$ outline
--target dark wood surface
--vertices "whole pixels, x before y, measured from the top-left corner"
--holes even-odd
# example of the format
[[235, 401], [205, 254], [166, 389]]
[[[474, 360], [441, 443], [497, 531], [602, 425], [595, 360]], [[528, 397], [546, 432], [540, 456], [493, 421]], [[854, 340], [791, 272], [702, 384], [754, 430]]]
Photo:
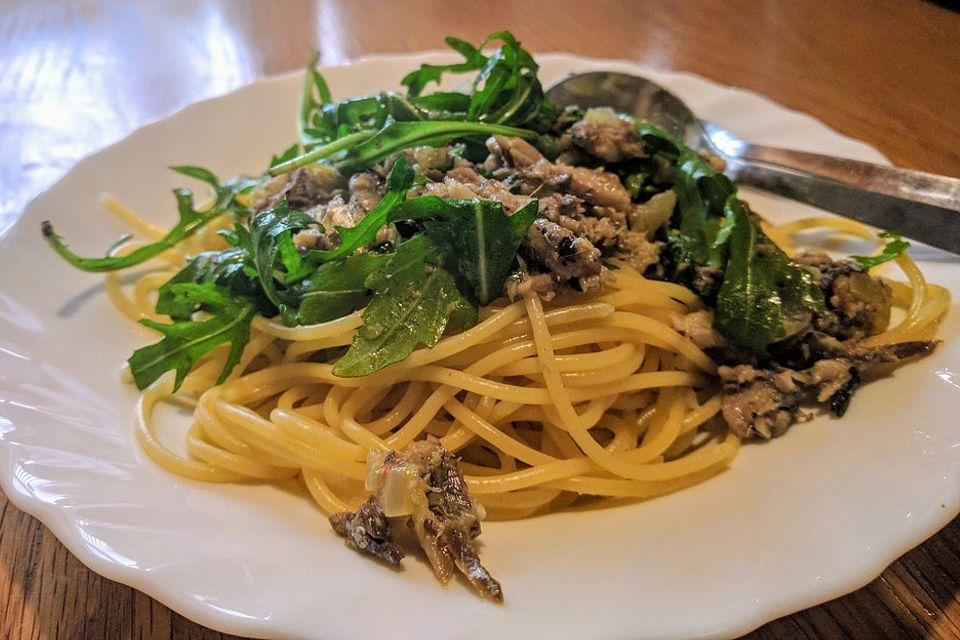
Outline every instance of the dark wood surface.
[[[934, 4], [907, 0], [869, 1], [715, 0], [692, 2], [575, 1], [476, 2], [444, 0], [395, 3], [377, 2], [217, 1], [177, 2], [0, 0], [0, 230], [13, 223], [31, 197], [61, 176], [79, 159], [140, 126], [200, 98], [221, 93], [263, 76], [301, 67], [309, 50], [319, 49], [323, 63], [337, 63], [370, 53], [438, 48], [447, 33], [475, 41], [496, 29], [509, 28], [533, 51], [567, 51], [584, 55], [631, 59], [652, 67], [694, 72], [721, 83], [753, 90], [789, 107], [812, 114], [840, 132], [875, 145], [897, 165], [958, 176], [960, 172], [960, 16]], [[225, 638], [182, 617], [147, 596], [90, 572], [39, 523], [0, 496], [0, 638]], [[751, 634], [751, 638], [960, 638], [960, 519], [896, 562], [870, 585], [847, 596], [770, 623]]]

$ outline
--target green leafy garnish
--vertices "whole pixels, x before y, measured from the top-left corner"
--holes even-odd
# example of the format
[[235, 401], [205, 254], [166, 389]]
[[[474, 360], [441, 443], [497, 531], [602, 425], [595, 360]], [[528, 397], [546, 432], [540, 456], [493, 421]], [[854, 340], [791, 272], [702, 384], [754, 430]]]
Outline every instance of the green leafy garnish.
[[279, 155], [272, 154], [269, 166], [271, 168], [291, 160], [299, 156], [300, 154], [300, 145], [295, 143], [286, 149]]
[[472, 326], [476, 320], [476, 309], [458, 289], [454, 277], [442, 267], [443, 258], [439, 249], [428, 236], [421, 234], [401, 244], [396, 253], [384, 269], [370, 276], [366, 283], [376, 294], [364, 310], [362, 327], [358, 332], [350, 349], [333, 367], [334, 375], [346, 377], [364, 376], [406, 358], [412, 351], [420, 346], [433, 347], [441, 337], [451, 315], [456, 314], [462, 327]]
[[447, 201], [448, 209], [444, 220], [427, 225], [428, 234], [445, 243], [452, 251], [457, 272], [469, 285], [478, 303], [484, 306], [502, 295], [505, 282], [513, 268], [519, 246], [528, 229], [538, 214], [538, 202], [533, 200], [510, 216], [506, 215], [500, 202], [478, 199]]
[[298, 288], [299, 308], [297, 319], [301, 325], [320, 323], [336, 319], [346, 315], [363, 306], [368, 300], [371, 294], [370, 288], [366, 284], [367, 279], [374, 273], [382, 269], [393, 258], [394, 254], [359, 253], [342, 260], [323, 264], [301, 282]]
[[[327, 84], [321, 73], [316, 68], [319, 58], [319, 52], [314, 51], [310, 58], [306, 68], [305, 81], [301, 94], [300, 108], [298, 122], [298, 128], [301, 141], [307, 144], [315, 137], [315, 132], [311, 131], [317, 119], [323, 117], [323, 107], [332, 101], [331, 93]], [[271, 165], [279, 164], [274, 161]]]
[[378, 130], [361, 130], [318, 147], [307, 153], [272, 167], [268, 173], [272, 175], [279, 175], [325, 159], [343, 173], [350, 174], [367, 168], [395, 154], [410, 148], [427, 145], [436, 146], [467, 136], [480, 136], [501, 135], [535, 139], [538, 135], [532, 131], [509, 126], [476, 122], [452, 121], [423, 121], [409, 122], [390, 119]]
[[677, 204], [680, 214], [679, 233], [686, 252], [697, 265], [721, 267], [723, 262], [723, 239], [718, 240], [726, 204], [730, 196], [736, 193], [735, 186], [727, 177], [715, 170], [693, 150], [685, 149], [680, 154], [674, 174], [674, 190], [677, 195]]
[[308, 94], [312, 77], [312, 83], [324, 82], [318, 71], [311, 64], [307, 70], [308, 85], [303, 88], [302, 103], [307, 106], [301, 118], [300, 126], [301, 140], [305, 147], [312, 148], [365, 131], [371, 133], [383, 127], [389, 121], [417, 121], [431, 119], [442, 119], [399, 94], [392, 92], [380, 92], [370, 95], [347, 98], [336, 102], [326, 101], [321, 103], [313, 96]]
[[[482, 139], [491, 135], [517, 136], [540, 143], [538, 136], [550, 128], [559, 110], [545, 97], [537, 75], [538, 65], [510, 32], [502, 31], [490, 35], [477, 47], [457, 38], [446, 38], [447, 44], [464, 57], [464, 61], [448, 65], [422, 65], [401, 80], [408, 90], [406, 97], [390, 91], [333, 102], [325, 81], [316, 67], [316, 54], [309, 63], [303, 88], [298, 123], [305, 154], [271, 166], [270, 174], [278, 175], [321, 160], [332, 164], [346, 174], [362, 170], [403, 150], [424, 145], [436, 146], [455, 140]], [[421, 95], [427, 85], [441, 80], [443, 74], [476, 72], [470, 93], [444, 92]], [[488, 56], [482, 52], [483, 47], [494, 42], [502, 44]]]
[[735, 345], [759, 352], [808, 325], [811, 315], [824, 312], [823, 294], [810, 273], [795, 263], [766, 236], [737, 197], [736, 186], [697, 153], [654, 125], [642, 121], [637, 127], [650, 157], [672, 168], [672, 187], [677, 195], [676, 228], [667, 231], [667, 253], [671, 279], [693, 285], [697, 268], [711, 268], [723, 274], [719, 290], [699, 292], [709, 298], [715, 297], [714, 327]]
[[892, 231], [883, 231], [878, 233], [878, 237], [890, 239], [890, 242], [885, 244], [880, 254], [872, 256], [850, 256], [867, 270], [876, 266], [894, 259], [901, 255], [911, 246], [909, 242], [903, 239], [901, 235]]
[[[257, 184], [260, 179], [240, 176], [223, 183], [210, 171], [200, 167], [186, 165], [170, 166], [170, 169], [176, 172], [197, 179], [208, 184], [213, 189], [215, 196], [213, 203], [207, 209], [231, 214], [234, 218], [241, 218], [251, 213], [250, 209], [237, 200], [237, 196], [247, 192]], [[177, 190], [184, 193], [189, 194], [188, 190]]]
[[408, 94], [412, 97], [420, 96], [424, 88], [431, 82], [439, 84], [444, 73], [463, 73], [480, 70], [487, 60], [480, 50], [464, 40], [448, 35], [444, 40], [449, 47], [459, 53], [465, 58], [463, 62], [445, 65], [422, 64], [418, 69], [409, 73], [401, 80], [401, 84], [408, 88]]
[[303, 260], [293, 242], [294, 232], [314, 226], [323, 231], [322, 226], [305, 213], [290, 209], [284, 199], [277, 207], [260, 213], [251, 220], [249, 229], [238, 225], [235, 231], [240, 247], [246, 252], [248, 270], [258, 278], [264, 295], [287, 317], [287, 309], [291, 302], [286, 285], [304, 277], [309, 271], [303, 267]]
[[750, 218], [743, 204], [731, 195], [726, 203], [726, 218], [732, 226], [729, 234], [730, 256], [717, 300], [714, 326], [737, 345], [761, 352], [769, 345], [789, 336], [791, 327], [808, 326], [811, 315], [824, 312], [825, 304], [822, 292], [810, 272], [792, 262], [786, 254], [774, 244]]
[[345, 376], [365, 375], [405, 358], [419, 346], [433, 346], [442, 334], [451, 315], [456, 314], [464, 327], [474, 324], [477, 310], [474, 302], [486, 304], [500, 296], [515, 262], [519, 244], [537, 215], [538, 203], [533, 200], [512, 215], [506, 214], [501, 203], [479, 199], [461, 200], [443, 200], [430, 195], [406, 201], [392, 212], [386, 222], [408, 219], [424, 221], [427, 234], [420, 234], [401, 244], [386, 267], [372, 274], [364, 284], [375, 292], [363, 314], [364, 323], [349, 351], [334, 367], [334, 374]]
[[[553, 113], [556, 109], [545, 100], [542, 87], [537, 77], [538, 66], [532, 57], [508, 30], [489, 35], [477, 48], [458, 38], [447, 37], [446, 43], [465, 58], [463, 62], [449, 65], [437, 65], [423, 64], [419, 69], [408, 74], [401, 82], [408, 87], [408, 96], [418, 97], [429, 82], [439, 83], [444, 73], [464, 73], [474, 71], [478, 72], [472, 83], [472, 91], [467, 106], [461, 101], [456, 108], [467, 107], [465, 116], [466, 120], [526, 126], [539, 117], [545, 105]], [[498, 41], [503, 44], [488, 57], [481, 51], [486, 45]], [[442, 104], [447, 112], [453, 111], [454, 99], [445, 93]], [[425, 106], [438, 104], [421, 98], [417, 104]]]
[[[43, 236], [54, 250], [72, 265], [82, 270], [92, 272], [108, 272], [131, 267], [142, 263], [170, 249], [214, 219], [227, 212], [239, 217], [250, 212], [236, 200], [237, 196], [251, 188], [256, 180], [241, 177], [221, 184], [214, 174], [205, 169], [188, 166], [171, 167], [176, 172], [196, 178], [211, 185], [214, 189], [215, 199], [209, 208], [199, 211], [195, 208], [193, 194], [189, 189], [179, 188], [174, 190], [179, 218], [178, 222], [162, 239], [144, 246], [124, 256], [109, 255], [99, 258], [84, 258], [73, 252], [56, 232], [49, 221], [44, 221], [41, 226]], [[116, 248], [116, 242], [111, 251]]]
[[255, 274], [251, 274], [247, 266], [247, 252], [240, 248], [232, 248], [221, 251], [212, 251], [204, 252], [192, 257], [184, 268], [163, 285], [158, 292], [158, 299], [155, 310], [158, 314], [167, 315], [176, 320], [187, 320], [192, 316], [194, 309], [178, 306], [178, 300], [174, 286], [183, 283], [210, 284], [219, 290], [234, 295], [249, 298], [255, 301], [262, 314], [270, 316], [276, 314], [276, 309], [264, 295]]
[[165, 337], [158, 343], [136, 350], [127, 362], [138, 388], [143, 390], [168, 370], [176, 370], [174, 390], [180, 387], [186, 375], [199, 359], [221, 344], [230, 343], [230, 351], [217, 383], [223, 382], [238, 362], [249, 339], [250, 324], [257, 311], [255, 303], [247, 298], [235, 296], [221, 290], [211, 283], [200, 284], [183, 282], [172, 285], [169, 289], [168, 305], [173, 317], [183, 318], [200, 311], [210, 314], [209, 318], [197, 321], [188, 319], [166, 324], [147, 319], [140, 320], [142, 324], [162, 333]]
[[426, 226], [427, 232], [445, 251], [451, 268], [462, 280], [479, 304], [485, 305], [502, 295], [504, 285], [515, 263], [517, 251], [524, 236], [538, 214], [538, 202], [533, 200], [511, 215], [507, 215], [500, 202], [476, 198], [465, 200], [442, 200], [430, 195], [408, 201], [391, 216], [391, 220], [407, 219], [430, 220]]
[[[736, 187], [729, 178], [717, 171], [695, 151], [682, 145], [676, 138], [649, 122], [636, 122], [636, 126], [654, 166], [665, 165], [669, 167], [670, 182], [654, 186], [658, 192], [672, 187], [677, 197], [677, 220], [668, 237], [668, 247], [672, 254], [673, 270], [672, 277], [680, 281], [691, 278], [690, 269], [695, 266], [707, 266], [722, 268], [726, 259], [725, 249], [726, 239], [723, 231], [726, 204], [731, 195], [736, 194]], [[629, 175], [629, 181], [637, 194], [650, 187], [655, 175], [634, 173]]]

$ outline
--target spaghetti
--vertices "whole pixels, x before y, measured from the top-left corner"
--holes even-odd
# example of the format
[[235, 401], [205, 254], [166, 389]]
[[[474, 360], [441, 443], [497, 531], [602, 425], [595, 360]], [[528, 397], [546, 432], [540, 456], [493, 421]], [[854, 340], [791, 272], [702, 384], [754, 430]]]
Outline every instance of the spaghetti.
[[[647, 279], [621, 264], [599, 294], [567, 294], [546, 305], [533, 295], [511, 303], [504, 299], [482, 310], [480, 323], [377, 373], [355, 379], [334, 376], [333, 363], [362, 324], [360, 311], [318, 326], [288, 327], [267, 318], [255, 318], [252, 337], [238, 366], [223, 385], [215, 385], [227, 351], [216, 351], [188, 375], [177, 399], [193, 398], [194, 420], [186, 436], [186, 456], [163, 445], [155, 407], [173, 399], [171, 378], [161, 378], [142, 393], [136, 409], [136, 437], [153, 461], [177, 475], [205, 481], [273, 480], [300, 477], [320, 507], [329, 513], [353, 510], [366, 498], [367, 459], [373, 453], [401, 449], [416, 440], [431, 436], [460, 458], [469, 488], [491, 518], [510, 519], [570, 506], [582, 495], [605, 499], [653, 497], [700, 482], [728, 467], [741, 442], [716, 419], [721, 401], [712, 359], [674, 328], [679, 317], [702, 308], [696, 296], [680, 285]], [[909, 281], [893, 283], [894, 303], [904, 309], [904, 317], [894, 328], [868, 339], [876, 345], [930, 337], [950, 298], [945, 289], [927, 284], [909, 257], [897, 259]], [[132, 320], [151, 316], [156, 288], [172, 275], [166, 271], [145, 273], [125, 295], [115, 275], [108, 275], [110, 297]], [[869, 238], [869, 230], [855, 223], [822, 217], [769, 229], [770, 235], [785, 245], [791, 234], [813, 228], [828, 228]], [[189, 256], [172, 251], [163, 257], [176, 269]], [[217, 244], [218, 237], [210, 231], [197, 242]], [[120, 204], [108, 199], [107, 207], [116, 212]]]

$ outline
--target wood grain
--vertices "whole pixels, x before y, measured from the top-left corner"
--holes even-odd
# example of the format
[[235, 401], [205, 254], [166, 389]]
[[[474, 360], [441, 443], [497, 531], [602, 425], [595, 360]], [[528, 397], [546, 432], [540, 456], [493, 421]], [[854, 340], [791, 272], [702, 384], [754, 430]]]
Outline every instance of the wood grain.
[[[875, 145], [897, 165], [959, 176], [960, 168], [960, 16], [934, 4], [912, 1], [793, 2], [789, 0], [706, 0], [698, 2], [559, 1], [487, 2], [424, 0], [408, 3], [257, 1], [138, 2], [42, 1], [0, 4], [0, 200], [0, 230], [15, 221], [29, 198], [56, 180], [79, 159], [141, 125], [200, 98], [222, 93], [259, 77], [301, 67], [309, 49], [319, 49], [324, 64], [342, 62], [364, 54], [437, 48], [447, 33], [476, 41], [493, 30], [509, 27], [533, 51], [567, 51], [584, 55], [630, 59], [655, 68], [690, 71], [728, 85], [745, 88], [817, 117], [840, 132]], [[0, 497], [0, 638], [227, 638], [185, 619], [143, 594], [88, 571], [42, 525]], [[889, 567], [879, 579], [850, 595], [770, 623], [751, 634], [750, 638], [915, 638], [960, 639], [960, 519]]]

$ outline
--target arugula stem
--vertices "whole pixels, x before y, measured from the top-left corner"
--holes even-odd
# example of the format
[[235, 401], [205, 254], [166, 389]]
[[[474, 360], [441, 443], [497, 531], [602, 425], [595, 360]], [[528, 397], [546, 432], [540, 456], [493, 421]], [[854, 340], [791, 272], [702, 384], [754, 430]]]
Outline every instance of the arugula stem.
[[331, 156], [341, 151], [346, 151], [345, 156], [332, 164], [343, 173], [351, 173], [365, 168], [396, 153], [415, 146], [426, 145], [439, 145], [459, 137], [470, 135], [504, 135], [532, 139], [537, 137], [537, 133], [527, 129], [489, 123], [462, 121], [392, 121], [377, 131], [366, 130], [350, 134], [295, 158], [272, 167], [268, 172], [273, 176], [281, 175]]
[[310, 111], [314, 104], [313, 95], [315, 68], [319, 58], [319, 51], [314, 51], [310, 57], [305, 75], [304, 85], [301, 92], [300, 113], [298, 120], [298, 133], [300, 141], [304, 143], [308, 141], [308, 137], [306, 133]]
[[[135, 266], [172, 248], [179, 242], [189, 236], [209, 222], [223, 214], [222, 210], [216, 209], [186, 224], [179, 224], [160, 240], [139, 248], [128, 254], [121, 256], [109, 255], [98, 258], [83, 258], [71, 251], [61, 237], [55, 232], [52, 224], [48, 221], [42, 222], [41, 229], [43, 237], [58, 254], [75, 267], [88, 272], [109, 272]], [[112, 245], [111, 251], [131, 236], [127, 235]]]
[[475, 135], [497, 135], [514, 136], [526, 139], [536, 138], [538, 134], [530, 130], [510, 126], [479, 122], [463, 121], [427, 121], [405, 122], [394, 121], [383, 127], [375, 136], [348, 150], [343, 158], [337, 160], [334, 164], [342, 173], [351, 173], [361, 170], [408, 148], [424, 145], [436, 146], [464, 136]]
[[377, 131], [365, 130], [350, 134], [325, 145], [318, 147], [307, 153], [272, 167], [269, 171], [270, 176], [276, 176], [288, 173], [302, 167], [316, 162], [322, 159], [352, 146], [366, 141], [375, 135]]

